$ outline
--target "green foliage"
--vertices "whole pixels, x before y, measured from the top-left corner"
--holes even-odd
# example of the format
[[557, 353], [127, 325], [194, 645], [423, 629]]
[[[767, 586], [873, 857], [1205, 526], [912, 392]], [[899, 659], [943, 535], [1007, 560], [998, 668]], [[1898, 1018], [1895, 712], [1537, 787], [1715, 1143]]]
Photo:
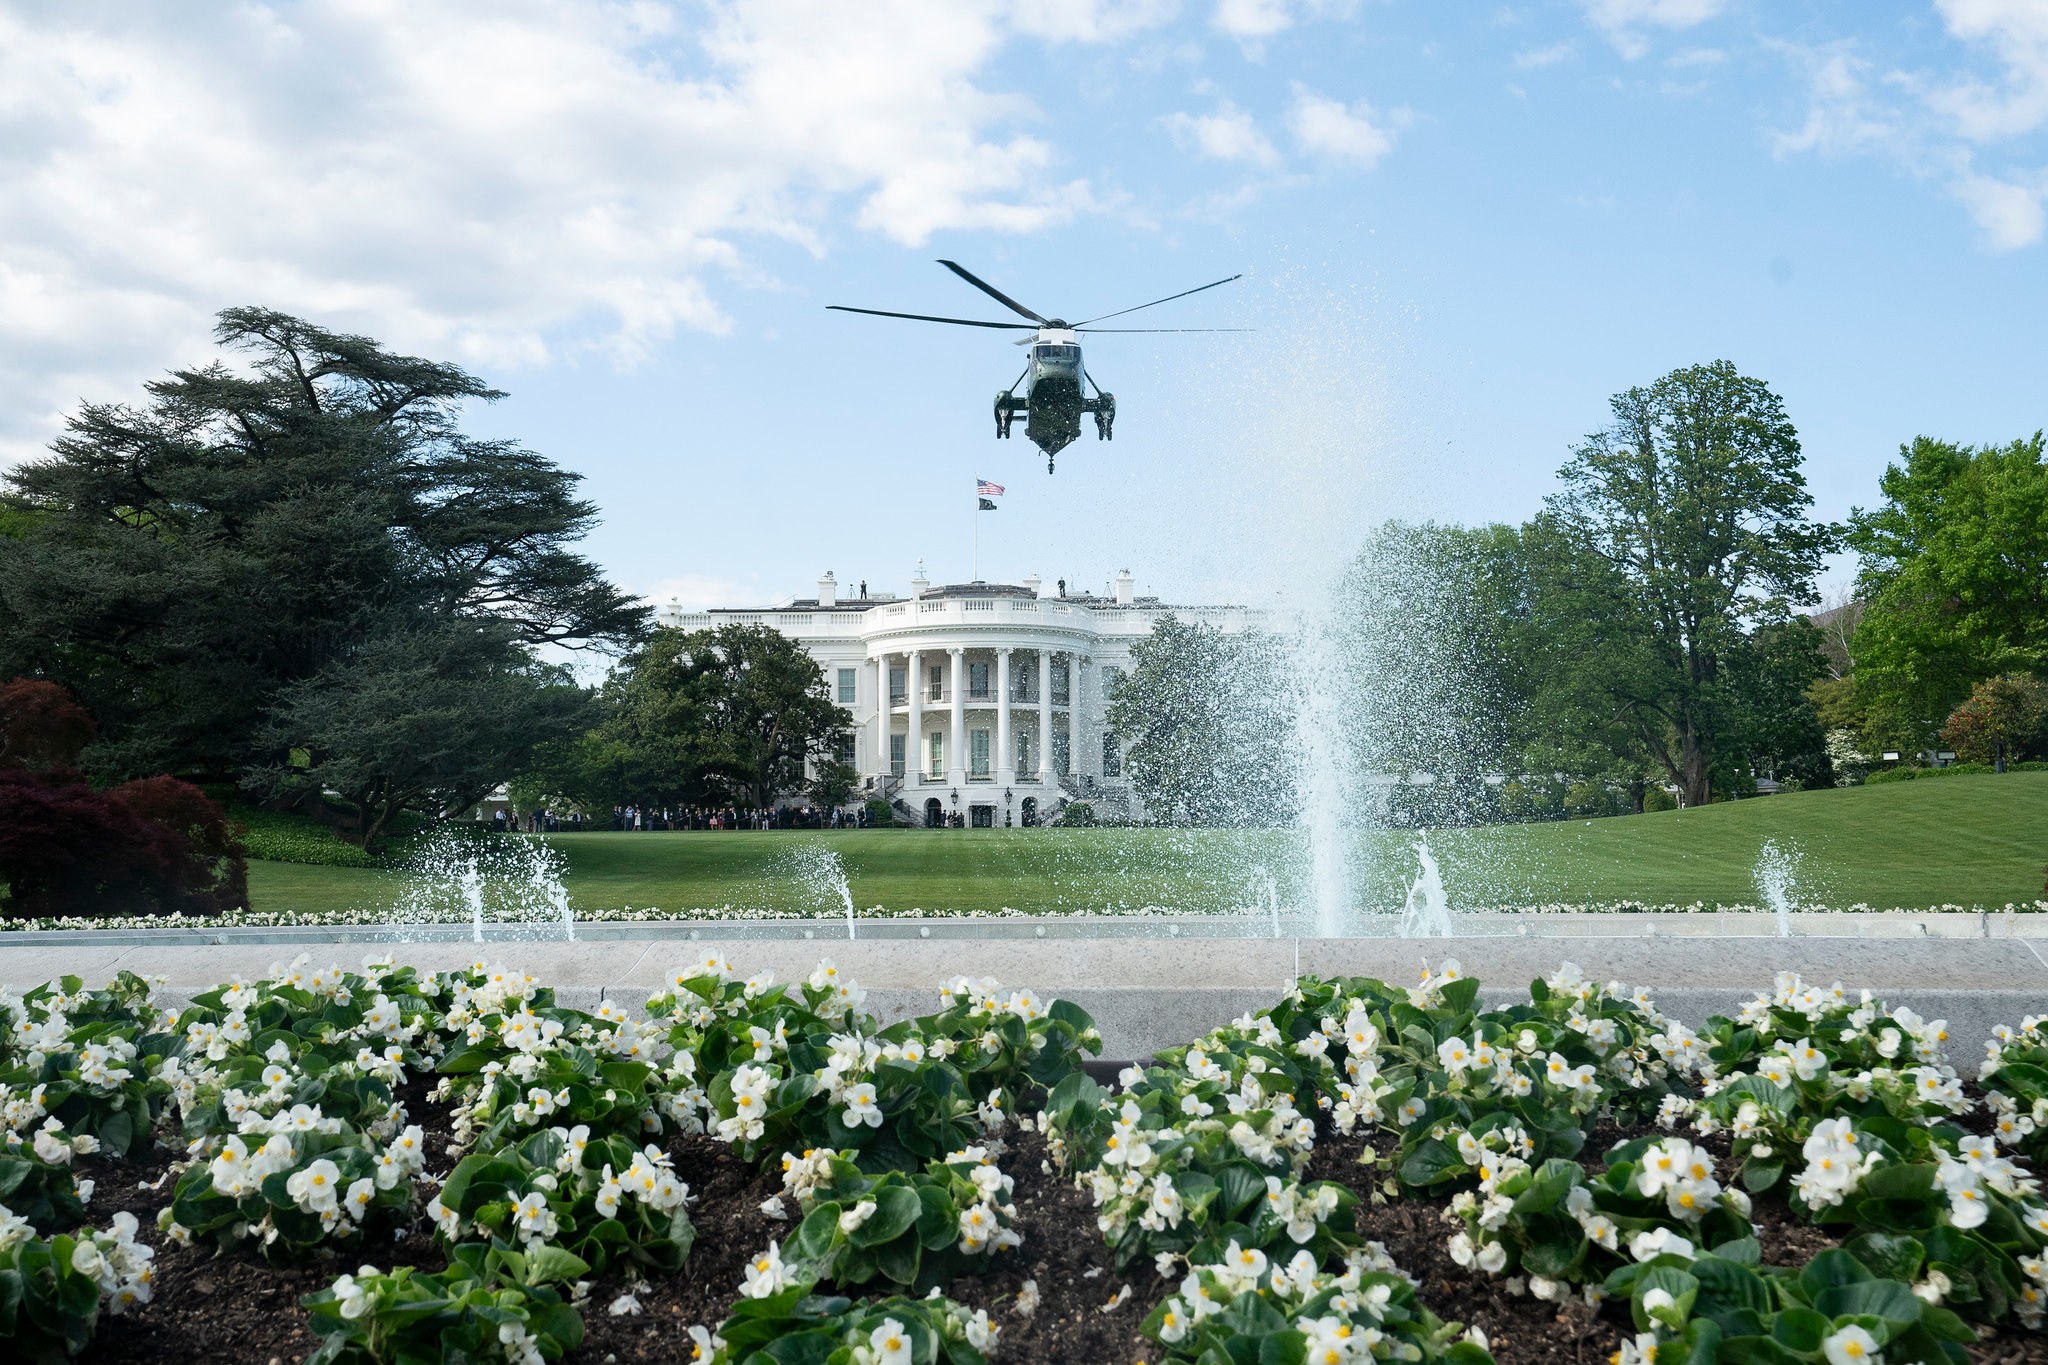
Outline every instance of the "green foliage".
[[1085, 828], [1094, 826], [1097, 822], [1096, 812], [1092, 803], [1084, 801], [1070, 801], [1060, 811], [1057, 818], [1059, 824], [1066, 827]]
[[1968, 694], [1973, 684], [1996, 674], [2048, 668], [2048, 581], [2039, 570], [2048, 559], [2048, 447], [2038, 434], [2003, 446], [1970, 447], [1919, 436], [1879, 480], [1885, 503], [1853, 514], [1847, 543], [1861, 556], [1859, 587], [1867, 608], [1852, 645], [1859, 690], [1873, 714], [1874, 737], [1884, 748], [1925, 748], [1945, 718]]
[[0, 1242], [0, 1343], [7, 1343], [11, 1359], [52, 1360], [78, 1355], [91, 1339], [105, 1300], [116, 1314], [149, 1298], [150, 1247], [134, 1242], [135, 1218], [127, 1213], [117, 1215], [112, 1230], [50, 1237], [19, 1236]]
[[1129, 668], [1110, 686], [1106, 710], [1107, 727], [1126, 743], [1126, 774], [1155, 819], [1174, 824], [1219, 825], [1272, 823], [1288, 813], [1272, 804], [1271, 793], [1291, 789], [1282, 776], [1290, 746], [1279, 738], [1293, 731], [1278, 641], [1257, 633], [1226, 634], [1207, 622], [1187, 622], [1169, 613], [1131, 647]]
[[[1835, 527], [1810, 522], [1798, 437], [1776, 394], [1725, 361], [1683, 369], [1612, 399], [1613, 424], [1587, 438], [1560, 473], [1565, 489], [1548, 500], [1543, 535], [1559, 542], [1541, 576], [1552, 619], [1568, 625], [1554, 643], [1577, 658], [1567, 683], [1577, 691], [1576, 704], [1619, 717], [1639, 752], [1678, 786], [1688, 807], [1707, 804], [1716, 770], [1753, 755], [1757, 736], [1743, 734], [1743, 711], [1783, 711], [1818, 672], [1786, 678], [1751, 632], [1787, 622], [1790, 604], [1813, 600], [1813, 578], [1836, 537]], [[1745, 678], [1741, 659], [1746, 649], [1762, 678]]]
[[250, 858], [276, 862], [343, 867], [375, 867], [376, 858], [357, 845], [348, 842], [331, 826], [303, 815], [266, 810], [245, 805], [232, 806], [229, 813], [242, 830], [241, 840]]
[[1677, 808], [1677, 797], [1660, 784], [1647, 785], [1644, 791], [1642, 808], [1645, 813], [1667, 811]]
[[706, 1365], [781, 1365], [797, 1361], [822, 1365], [854, 1365], [863, 1360], [908, 1358], [917, 1365], [985, 1365], [981, 1347], [994, 1342], [985, 1311], [971, 1314], [963, 1307], [945, 1298], [891, 1298], [858, 1301], [815, 1293], [812, 1285], [798, 1284], [768, 1297], [740, 1299], [714, 1339], [702, 1343]]
[[302, 1300], [320, 1343], [308, 1365], [408, 1365], [412, 1362], [511, 1359], [558, 1359], [582, 1343], [583, 1321], [554, 1286], [581, 1277], [590, 1267], [558, 1249], [524, 1254], [501, 1243], [467, 1243], [453, 1250], [447, 1270], [430, 1275], [403, 1266], [385, 1274], [368, 1265]]
[[[268, 789], [329, 772], [369, 810], [425, 786], [417, 771], [470, 761], [457, 749], [494, 748], [501, 759], [535, 714], [515, 685], [535, 647], [636, 640], [648, 615], [572, 549], [596, 521], [597, 508], [574, 497], [575, 476], [511, 442], [470, 439], [458, 427], [463, 404], [500, 395], [455, 366], [391, 354], [367, 338], [341, 334], [259, 307], [222, 312], [215, 340], [249, 359], [245, 371], [216, 362], [150, 383], [146, 405], [85, 404], [46, 456], [7, 475], [14, 504], [29, 513], [23, 533], [0, 540], [0, 676], [34, 672], [70, 686], [98, 720], [101, 738], [84, 755], [93, 775], [114, 778], [168, 771], [218, 781], [262, 773]], [[459, 731], [393, 733], [413, 700], [425, 714], [496, 705], [496, 713], [467, 711]], [[293, 750], [308, 751], [311, 769], [292, 768]], [[436, 777], [458, 786], [474, 777], [465, 771]]]
[[[1956, 777], [1989, 776], [1997, 771], [1988, 763], [1957, 763], [1938, 768], [1932, 767], [1901, 766], [1873, 772], [1865, 779], [1867, 784], [1882, 784]], [[2006, 772], [2048, 772], [2048, 761], [2027, 761], [2007, 764]]]
[[593, 1139], [586, 1126], [535, 1133], [509, 1147], [488, 1141], [454, 1167], [431, 1209], [444, 1242], [453, 1245], [479, 1237], [560, 1248], [599, 1270], [622, 1258], [662, 1272], [680, 1269], [696, 1237], [685, 1207], [687, 1188], [675, 1178], [667, 1155], [652, 1145], [640, 1151], [619, 1135]]
[[1981, 680], [1972, 689], [1971, 695], [1948, 716], [1940, 735], [1966, 763], [2003, 764], [2011, 760], [2048, 757], [2048, 685], [2035, 675], [2014, 673]]
[[593, 811], [616, 805], [771, 804], [776, 796], [803, 789], [806, 762], [832, 769], [837, 744], [852, 722], [849, 712], [832, 702], [823, 671], [798, 642], [767, 626], [730, 624], [697, 633], [661, 628], [645, 646], [619, 663], [597, 696], [597, 723], [581, 735], [545, 749], [528, 781], [571, 797]]

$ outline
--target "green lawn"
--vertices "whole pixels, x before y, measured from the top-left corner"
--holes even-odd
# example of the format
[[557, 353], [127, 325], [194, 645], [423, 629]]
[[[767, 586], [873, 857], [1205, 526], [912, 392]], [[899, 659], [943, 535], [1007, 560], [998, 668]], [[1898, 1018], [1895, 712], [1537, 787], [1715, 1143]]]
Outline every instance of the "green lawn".
[[[1894, 907], [2022, 902], [2040, 898], [2048, 852], [2048, 773], [1954, 778], [1777, 796], [1681, 812], [1433, 834], [1454, 904], [1641, 901], [1650, 903], [1755, 902], [1751, 868], [1766, 837], [1804, 851], [1797, 898], [1808, 903]], [[841, 860], [860, 908], [1083, 910], [1160, 904], [1200, 911], [1242, 907], [1270, 869], [1283, 905], [1297, 898], [1298, 835], [1268, 831], [1082, 830], [585, 834], [555, 838], [570, 863], [569, 890], [577, 908], [837, 907], [836, 895], [806, 862], [827, 848]], [[258, 862], [250, 864], [251, 904], [259, 910], [333, 910], [390, 903], [402, 878], [383, 872]], [[1401, 881], [1415, 871], [1404, 834], [1358, 838], [1359, 903], [1397, 906]]]

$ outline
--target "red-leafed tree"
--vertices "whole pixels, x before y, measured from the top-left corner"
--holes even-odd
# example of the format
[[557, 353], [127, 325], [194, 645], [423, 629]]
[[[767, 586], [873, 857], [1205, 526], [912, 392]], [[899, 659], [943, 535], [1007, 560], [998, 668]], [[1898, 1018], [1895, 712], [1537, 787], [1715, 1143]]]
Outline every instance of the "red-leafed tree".
[[96, 727], [89, 712], [63, 687], [47, 681], [19, 678], [0, 686], [0, 768], [29, 769], [74, 769], [82, 750], [96, 738]]
[[246, 867], [243, 850], [224, 811], [196, 787], [165, 775], [137, 780], [98, 792], [71, 767], [95, 733], [91, 716], [63, 689], [47, 682], [19, 678], [0, 687], [0, 912], [15, 917], [215, 913], [246, 905]]

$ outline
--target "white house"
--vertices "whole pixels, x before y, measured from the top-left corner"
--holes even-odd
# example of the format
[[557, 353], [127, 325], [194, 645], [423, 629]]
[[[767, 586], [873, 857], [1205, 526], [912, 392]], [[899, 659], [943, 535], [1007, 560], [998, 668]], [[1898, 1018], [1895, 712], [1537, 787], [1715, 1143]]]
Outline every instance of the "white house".
[[1085, 799], [1114, 814], [1141, 814], [1124, 778], [1121, 747], [1102, 719], [1108, 685], [1128, 666], [1130, 647], [1168, 613], [1235, 633], [1253, 625], [1257, 614], [1243, 607], [1169, 606], [1135, 594], [1136, 579], [1121, 571], [1110, 598], [1069, 590], [1064, 582], [1049, 594], [1035, 575], [1016, 585], [981, 582], [933, 587], [920, 570], [907, 599], [861, 587], [858, 595], [841, 597], [832, 572], [820, 578], [816, 597], [770, 608], [662, 612], [663, 624], [696, 630], [734, 622], [767, 625], [799, 641], [821, 666], [835, 700], [852, 712], [857, 728], [845, 737], [844, 758], [858, 770], [864, 795], [885, 797], [909, 821], [932, 824], [958, 813], [977, 828], [1034, 823], [1075, 799]]

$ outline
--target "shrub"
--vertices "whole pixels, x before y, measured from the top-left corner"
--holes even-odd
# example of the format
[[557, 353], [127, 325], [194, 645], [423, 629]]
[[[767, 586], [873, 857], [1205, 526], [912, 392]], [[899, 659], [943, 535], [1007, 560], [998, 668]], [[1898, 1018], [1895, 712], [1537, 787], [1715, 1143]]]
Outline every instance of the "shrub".
[[8, 885], [7, 915], [25, 917], [118, 913], [213, 914], [235, 909], [246, 901], [246, 869], [240, 845], [230, 837], [224, 814], [196, 788], [171, 778], [144, 779], [106, 792], [95, 791], [73, 772], [34, 772], [0, 769], [0, 881]]
[[76, 764], [79, 754], [96, 736], [96, 728], [89, 713], [61, 686], [41, 680], [17, 679], [0, 687], [0, 767], [23, 769], [69, 769]]
[[1970, 696], [1949, 715], [1940, 735], [1967, 762], [1989, 764], [2005, 759], [2021, 759], [2041, 756], [2048, 748], [2048, 684], [2028, 673], [2011, 673], [1977, 682]]
[[1074, 827], [1088, 827], [1097, 824], [1096, 815], [1092, 804], [1084, 801], [1072, 801], [1061, 811], [1059, 818], [1059, 824]]
[[1676, 796], [1660, 785], [1652, 784], [1645, 788], [1643, 799], [1643, 811], [1647, 813], [1674, 810], [1677, 805]]
[[237, 805], [234, 809], [235, 820], [243, 827], [242, 840], [248, 857], [269, 861], [323, 866], [374, 867], [376, 858], [345, 840], [334, 829], [304, 816]]
[[870, 799], [866, 804], [868, 819], [871, 826], [878, 828], [887, 828], [897, 823], [895, 813], [889, 802], [879, 797]]

